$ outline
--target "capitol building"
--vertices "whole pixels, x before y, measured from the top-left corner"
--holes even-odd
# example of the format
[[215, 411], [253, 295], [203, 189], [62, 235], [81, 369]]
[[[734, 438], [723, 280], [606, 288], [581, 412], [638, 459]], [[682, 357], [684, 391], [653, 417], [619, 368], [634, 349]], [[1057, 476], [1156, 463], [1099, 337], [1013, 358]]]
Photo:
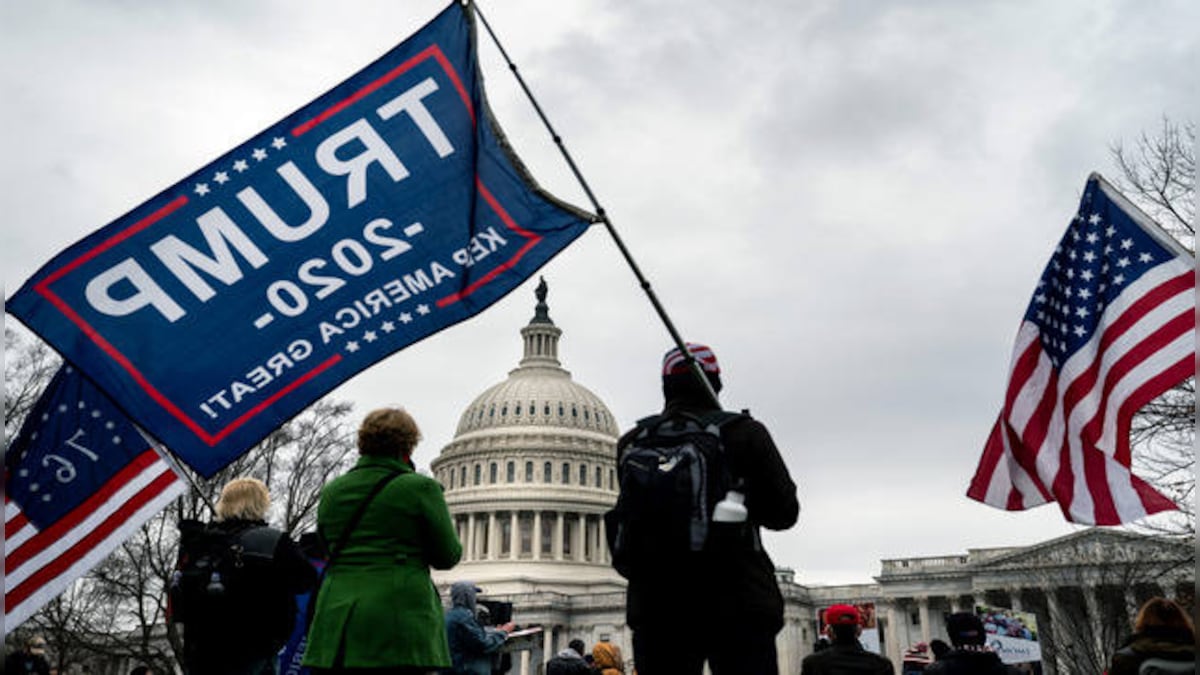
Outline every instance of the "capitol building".
[[[534, 316], [520, 331], [524, 355], [505, 380], [484, 390], [462, 412], [454, 437], [431, 463], [432, 475], [441, 482], [465, 552], [455, 569], [433, 573], [444, 595], [453, 581], [468, 579], [485, 589], [482, 598], [512, 602], [517, 625], [543, 627], [542, 636], [514, 655], [512, 672], [533, 675], [571, 639], [613, 642], [631, 660], [633, 635], [625, 623], [625, 581], [611, 568], [602, 515], [617, 501], [615, 447], [621, 430], [603, 401], [571, 376], [558, 357], [562, 331], [550, 318], [545, 281], [537, 288]], [[982, 605], [1006, 608], [1036, 617], [1043, 672], [1056, 674], [1098, 672], [1094, 664], [1107, 658], [1107, 639], [1129, 633], [1129, 618], [1140, 602], [1154, 595], [1173, 596], [1194, 607], [1195, 554], [1191, 543], [1097, 527], [1026, 547], [975, 549], [942, 556], [883, 560], [875, 583], [831, 586], [797, 584], [792, 571], [781, 567], [776, 573], [786, 602], [785, 627], [777, 639], [781, 673], [796, 673], [818, 637], [817, 612], [833, 603], [853, 603], [874, 608], [874, 625], [869, 641], [900, 670], [901, 656], [911, 645], [945, 637], [942, 614]]]

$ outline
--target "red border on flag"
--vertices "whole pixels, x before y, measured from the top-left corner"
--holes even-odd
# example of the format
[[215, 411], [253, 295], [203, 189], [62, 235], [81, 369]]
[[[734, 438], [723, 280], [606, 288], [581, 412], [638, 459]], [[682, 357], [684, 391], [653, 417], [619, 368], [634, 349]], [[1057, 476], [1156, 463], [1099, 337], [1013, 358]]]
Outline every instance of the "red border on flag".
[[[187, 195], [179, 195], [159, 209], [52, 272], [35, 285], [35, 290], [80, 328], [82, 332], [124, 369], [143, 390], [150, 397], [211, 448], [251, 419], [297, 388], [343, 360], [341, 354], [335, 354], [308, 371], [274, 394], [214, 433], [210, 433], [153, 385], [128, 358], [106, 339], [51, 289], [50, 285], [117, 244], [165, 219], [188, 203]], [[474, 126], [478, 124], [469, 94], [451, 63], [437, 44], [433, 44], [391, 70], [292, 130], [292, 135], [298, 137], [373, 93], [401, 75], [431, 58], [442, 68], [455, 87]], [[513, 267], [528, 251], [542, 241], [542, 237], [519, 226], [476, 175], [476, 185], [484, 199], [507, 228], [528, 241], [510, 258], [462, 291], [436, 301], [437, 306], [444, 307], [459, 301], [493, 280], [502, 272]]]

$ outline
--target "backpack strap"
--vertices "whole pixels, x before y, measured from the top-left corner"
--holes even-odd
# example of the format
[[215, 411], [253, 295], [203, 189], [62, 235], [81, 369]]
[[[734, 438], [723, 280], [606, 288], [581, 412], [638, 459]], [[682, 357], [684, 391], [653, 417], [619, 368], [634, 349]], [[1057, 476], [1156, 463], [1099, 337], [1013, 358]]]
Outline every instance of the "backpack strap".
[[283, 535], [283, 531], [266, 526], [253, 526], [243, 530], [236, 535], [237, 541], [243, 548], [243, 555], [272, 559], [276, 548]]
[[372, 487], [355, 512], [333, 548], [329, 549], [325, 570], [329, 568], [347, 543], [350, 535], [361, 520], [367, 508], [386, 485], [403, 473], [399, 471], [390, 471], [376, 483]]

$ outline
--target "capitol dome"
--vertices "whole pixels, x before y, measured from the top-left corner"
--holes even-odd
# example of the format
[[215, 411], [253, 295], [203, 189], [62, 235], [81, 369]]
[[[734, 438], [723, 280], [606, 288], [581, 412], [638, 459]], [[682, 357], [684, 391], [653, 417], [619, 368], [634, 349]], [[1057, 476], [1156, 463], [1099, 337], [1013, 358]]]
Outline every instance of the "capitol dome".
[[617, 501], [615, 447], [619, 432], [610, 410], [598, 396], [573, 379], [558, 359], [558, 343], [563, 331], [552, 322], [546, 302], [547, 288], [544, 279], [537, 288], [534, 318], [520, 330], [524, 355], [505, 380], [484, 390], [462, 412], [455, 435], [431, 464], [432, 472], [445, 488], [445, 497], [464, 549], [462, 561], [452, 570], [434, 574], [439, 585], [466, 578], [484, 586], [489, 594], [615, 592], [624, 589], [624, 581], [612, 569], [601, 516]]

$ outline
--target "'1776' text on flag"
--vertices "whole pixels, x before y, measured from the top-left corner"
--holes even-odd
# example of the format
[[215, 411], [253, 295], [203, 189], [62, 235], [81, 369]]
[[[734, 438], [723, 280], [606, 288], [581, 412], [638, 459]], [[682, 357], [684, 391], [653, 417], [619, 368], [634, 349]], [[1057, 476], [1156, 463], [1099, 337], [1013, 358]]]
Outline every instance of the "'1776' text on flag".
[[1129, 432], [1134, 412], [1195, 372], [1195, 286], [1193, 257], [1097, 174], [1089, 179], [1078, 211], [1040, 279], [1016, 338], [1003, 409], [990, 435], [967, 496], [997, 507], [1018, 511], [1056, 500], [1068, 521], [1106, 525], [1129, 522], [1176, 506], [1133, 472]]
[[184, 483], [108, 398], [70, 366], [61, 368], [25, 419], [21, 429], [8, 448], [5, 457], [4, 631], [12, 630], [113, 551], [139, 527], [184, 491]]
[[591, 216], [542, 192], [511, 155], [487, 107], [478, 75], [470, 9], [456, 2], [404, 43], [319, 98], [54, 258], [27, 282], [6, 307], [109, 393], [139, 424], [199, 472], [208, 477], [320, 396], [385, 356], [475, 314], [505, 295], [588, 228]]

